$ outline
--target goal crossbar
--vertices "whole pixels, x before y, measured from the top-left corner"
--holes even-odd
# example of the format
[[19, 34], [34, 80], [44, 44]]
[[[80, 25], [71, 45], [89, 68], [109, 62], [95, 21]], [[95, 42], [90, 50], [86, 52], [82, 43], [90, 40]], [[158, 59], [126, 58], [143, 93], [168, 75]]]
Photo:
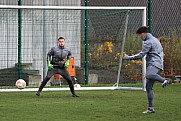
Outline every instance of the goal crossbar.
[[146, 13], [146, 7], [114, 7], [108, 6], [104, 7], [100, 6], [93, 7], [87, 6], [89, 7], [81, 6], [25, 6], [9, 5], [0, 5], [0, 9], [42, 9], [57, 10], [110, 10], [114, 9], [123, 10], [144, 10]]

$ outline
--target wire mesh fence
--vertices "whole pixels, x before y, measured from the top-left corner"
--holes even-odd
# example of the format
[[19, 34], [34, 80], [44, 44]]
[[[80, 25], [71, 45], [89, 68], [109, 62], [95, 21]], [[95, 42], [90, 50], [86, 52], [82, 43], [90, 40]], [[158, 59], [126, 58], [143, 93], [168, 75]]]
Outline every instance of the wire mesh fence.
[[[38, 80], [35, 85], [40, 83], [45, 74], [47, 69], [46, 64], [46, 54], [49, 49], [57, 44], [57, 38], [63, 35], [66, 39], [66, 44], [72, 48], [72, 52], [75, 57], [75, 61], [77, 68], [77, 73], [80, 83], [84, 83], [85, 55], [85, 18], [85, 11], [53, 10], [22, 10], [22, 58], [23, 78], [30, 80]], [[125, 22], [126, 15], [128, 11], [124, 10], [88, 10], [88, 42], [89, 46], [88, 50], [89, 64], [89, 74], [96, 75], [91, 77], [96, 77], [98, 83], [114, 83], [117, 77], [119, 64], [121, 45]], [[180, 23], [180, 6], [176, 2], [181, 2], [177, 0], [173, 2], [169, 1], [165, 2], [162, 0], [153, 1], [153, 19], [152, 24], [153, 28], [152, 30], [154, 35], [159, 38], [163, 46], [165, 54], [164, 62], [165, 68], [163, 75], [166, 77], [173, 77], [177, 75], [181, 75], [180, 46], [181, 48], [180, 38], [181, 34]], [[0, 27], [1, 31], [0, 36], [1, 41], [0, 49], [1, 53], [0, 55], [1, 63], [0, 70], [1, 80], [7, 79], [10, 83], [7, 85], [14, 85], [13, 81], [19, 79], [17, 66], [18, 60], [18, 9], [0, 9]], [[128, 54], [137, 54], [141, 49], [142, 44], [140, 39], [135, 35], [136, 29], [142, 25], [141, 15], [142, 15], [140, 11], [129, 11], [129, 20], [125, 46], [125, 52]], [[138, 60], [136, 61], [123, 61], [123, 64], [121, 74], [121, 83], [135, 83], [141, 81], [142, 61]], [[84, 1], [80, 0], [76, 1], [72, 0], [27, 0], [23, 0], [21, 5], [33, 5], [64, 6], [85, 6]], [[89, 6], [147, 6], [147, 2], [135, 1], [115, 1], [91, 0], [89, 2]], [[17, 1], [11, 0], [1, 0], [0, 5], [18, 5]], [[8, 82], [5, 80], [3, 84]]]

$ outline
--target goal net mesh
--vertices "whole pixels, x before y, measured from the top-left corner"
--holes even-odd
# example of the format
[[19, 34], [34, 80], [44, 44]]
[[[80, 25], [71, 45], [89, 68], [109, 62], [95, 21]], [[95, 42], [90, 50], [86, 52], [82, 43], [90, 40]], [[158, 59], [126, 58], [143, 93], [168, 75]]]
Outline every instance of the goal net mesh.
[[[83, 85], [85, 84], [85, 58], [88, 57], [88, 59], [89, 85], [103, 85], [110, 84], [111, 87], [115, 82], [116, 84], [120, 61], [121, 48], [126, 28], [126, 33], [124, 51], [128, 54], [135, 54], [139, 52], [142, 44], [139, 38], [137, 38], [135, 33], [138, 27], [143, 26], [143, 10], [130, 10], [108, 9], [104, 10], [94, 9], [87, 10], [87, 14], [85, 16], [85, 10], [66, 10], [34, 9], [20, 9], [0, 8], [0, 26], [1, 30], [0, 37], [0, 48], [1, 54], [0, 58], [1, 62], [0, 69], [0, 86], [14, 86], [15, 82], [19, 78], [18, 74], [19, 70], [18, 65], [18, 60], [21, 59], [21, 64], [22, 78], [26, 81], [28, 86], [38, 86], [46, 75], [47, 68], [46, 65], [46, 54], [50, 48], [57, 45], [57, 37], [63, 36], [66, 40], [66, 45], [70, 47], [74, 58], [74, 62], [76, 70], [76, 74], [77, 82]], [[119, 81], [120, 85], [133, 86], [138, 85], [142, 87], [142, 60], [138, 60], [134, 61], [123, 61]], [[64, 85], [68, 84], [64, 79], [60, 82]], [[88, 43], [88, 48], [84, 48], [87, 41]], [[126, 23], [126, 18], [129, 14], [127, 25]], [[87, 40], [85, 39], [86, 31], [88, 36]], [[61, 83], [59, 82], [52, 81], [55, 83]], [[53, 77], [50, 82], [55, 79]], [[86, 50], [88, 55], [86, 57]], [[22, 29], [18, 29], [19, 26]], [[49, 82], [48, 85], [52, 85]], [[84, 25], [88, 24], [88, 26]]]

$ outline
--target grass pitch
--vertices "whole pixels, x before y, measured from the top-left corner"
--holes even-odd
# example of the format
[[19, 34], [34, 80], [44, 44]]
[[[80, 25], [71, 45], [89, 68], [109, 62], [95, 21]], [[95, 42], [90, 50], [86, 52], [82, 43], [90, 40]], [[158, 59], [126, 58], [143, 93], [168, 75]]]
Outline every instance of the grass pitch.
[[180, 113], [181, 105], [181, 84], [178, 83], [170, 85], [164, 89], [162, 88], [160, 83], [154, 85], [155, 99], [155, 109], [156, 113], [152, 114], [142, 114], [143, 111], [147, 109], [147, 103], [146, 92], [142, 91], [133, 91], [119, 90], [85, 91], [76, 91], [80, 98], [75, 98], [71, 97], [70, 91], [56, 91], [42, 92], [40, 97], [35, 96], [35, 92], [0, 92], [0, 121], [146, 121], [180, 121], [181, 117]]

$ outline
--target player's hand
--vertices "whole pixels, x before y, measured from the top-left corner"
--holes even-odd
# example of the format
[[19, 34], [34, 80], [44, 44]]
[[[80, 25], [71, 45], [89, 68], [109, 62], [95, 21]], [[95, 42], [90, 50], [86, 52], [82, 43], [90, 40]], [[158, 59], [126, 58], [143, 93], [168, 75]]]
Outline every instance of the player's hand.
[[70, 60], [67, 60], [65, 64], [65, 68], [67, 69], [68, 68], [70, 64]]
[[49, 62], [51, 61], [48, 61], [48, 70], [49, 70], [53, 69], [53, 65]]
[[128, 56], [124, 51], [123, 54], [122, 58], [125, 59], [126, 59], [126, 56]]

